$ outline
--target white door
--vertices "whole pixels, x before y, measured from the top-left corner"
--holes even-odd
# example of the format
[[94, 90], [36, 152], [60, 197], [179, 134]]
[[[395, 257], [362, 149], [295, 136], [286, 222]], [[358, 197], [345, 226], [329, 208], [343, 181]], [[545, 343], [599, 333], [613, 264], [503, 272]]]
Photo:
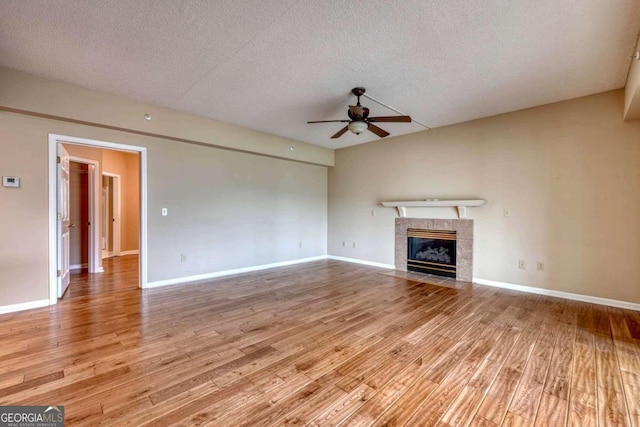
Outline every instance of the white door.
[[57, 229], [57, 258], [58, 280], [58, 298], [61, 298], [69, 285], [70, 277], [69, 273], [70, 243], [70, 228], [74, 226], [69, 222], [69, 155], [62, 145], [58, 143], [58, 147], [57, 184], [57, 210], [58, 214]]

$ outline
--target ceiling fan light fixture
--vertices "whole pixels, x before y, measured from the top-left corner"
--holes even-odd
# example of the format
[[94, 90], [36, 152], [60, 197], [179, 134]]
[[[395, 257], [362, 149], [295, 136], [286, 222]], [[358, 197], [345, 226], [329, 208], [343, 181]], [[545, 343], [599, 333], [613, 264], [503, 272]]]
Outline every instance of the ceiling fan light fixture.
[[[340, 137], [345, 134], [348, 130], [354, 134], [358, 135], [367, 130], [373, 133], [383, 139], [391, 134], [376, 125], [380, 122], [410, 123], [412, 120], [410, 116], [403, 115], [397, 116], [385, 116], [369, 117], [370, 110], [366, 107], [362, 106], [360, 102], [360, 97], [365, 94], [365, 89], [361, 87], [353, 88], [352, 92], [357, 98], [357, 105], [349, 105], [347, 112], [349, 119], [326, 120], [314, 121], [308, 121], [309, 124], [318, 123], [348, 123], [332, 136], [331, 139], [335, 139]], [[398, 111], [391, 107], [386, 107]]]
[[363, 132], [368, 129], [368, 125], [369, 124], [364, 121], [353, 121], [349, 123], [348, 128], [351, 132], [355, 134], [359, 134]]

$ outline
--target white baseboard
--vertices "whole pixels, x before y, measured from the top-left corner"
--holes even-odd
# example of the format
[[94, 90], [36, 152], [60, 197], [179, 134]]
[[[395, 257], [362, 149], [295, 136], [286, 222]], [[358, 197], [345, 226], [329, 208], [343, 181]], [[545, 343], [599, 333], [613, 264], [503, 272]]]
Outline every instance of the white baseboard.
[[[477, 278], [473, 278], [474, 283], [535, 294], [544, 295], [585, 302], [614, 307], [640, 311], [640, 304], [630, 302], [585, 295], [534, 287], [503, 282], [489, 280]], [[374, 262], [337, 256], [329, 255], [326, 257], [330, 259], [360, 264], [382, 268], [395, 269], [395, 265]]]
[[70, 265], [69, 268], [71, 270], [77, 270], [85, 268], [88, 268], [88, 264], [86, 263], [81, 263], [83, 264], [78, 264]]
[[121, 252], [117, 255], [119, 256], [132, 255], [137, 255], [139, 254], [139, 250], [129, 250], [127, 251], [119, 251]]
[[104, 273], [104, 268], [101, 266], [96, 269], [96, 273]]
[[[184, 277], [151, 282], [147, 283], [146, 288], [151, 288], [193, 282], [226, 276], [297, 264], [302, 263], [327, 259], [335, 260], [388, 269], [395, 269], [395, 265], [337, 256], [329, 255], [319, 256], [289, 261], [255, 266]], [[633, 310], [640, 311], [640, 304], [629, 302], [572, 293], [509, 283], [483, 279], [479, 278], [473, 278], [474, 283], [529, 293], [544, 295], [585, 302]]]
[[327, 258], [329, 259], [336, 260], [353, 263], [361, 264], [371, 266], [388, 269], [395, 269], [395, 265], [381, 263], [363, 260], [343, 257], [338, 256], [328, 255]]
[[40, 300], [23, 303], [3, 306], [0, 306], [0, 314], [2, 314], [20, 311], [26, 310], [43, 307], [50, 305], [49, 300], [45, 299], [46, 300]]
[[557, 297], [566, 299], [603, 305], [633, 310], [640, 311], [640, 304], [617, 300], [578, 294], [541, 288], [508, 283], [489, 280], [477, 278], [473, 278], [473, 282], [479, 284], [507, 289], [536, 294]]
[[288, 261], [241, 268], [216, 272], [164, 280], [148, 282], [146, 288], [152, 288], [171, 285], [180, 284], [210, 279], [220, 277], [250, 272], [291, 265], [302, 263], [327, 259], [327, 255], [318, 256]]

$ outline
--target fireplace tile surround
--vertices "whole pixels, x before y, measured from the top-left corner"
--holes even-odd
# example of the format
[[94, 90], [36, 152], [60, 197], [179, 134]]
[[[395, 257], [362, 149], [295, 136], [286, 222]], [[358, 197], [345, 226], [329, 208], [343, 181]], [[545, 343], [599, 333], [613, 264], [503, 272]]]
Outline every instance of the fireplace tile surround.
[[396, 218], [395, 223], [395, 266], [397, 270], [407, 271], [407, 229], [412, 228], [431, 230], [453, 230], [457, 232], [457, 244], [456, 251], [457, 263], [456, 280], [471, 282], [473, 274], [473, 220], [465, 219], [433, 219], [411, 218]]

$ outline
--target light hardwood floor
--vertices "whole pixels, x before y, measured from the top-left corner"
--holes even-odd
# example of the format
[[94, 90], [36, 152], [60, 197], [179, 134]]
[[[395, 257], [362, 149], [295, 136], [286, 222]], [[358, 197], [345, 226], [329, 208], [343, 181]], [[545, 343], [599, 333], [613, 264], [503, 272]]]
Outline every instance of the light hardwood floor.
[[98, 292], [96, 282], [52, 307], [0, 316], [0, 404], [65, 405], [67, 425], [157, 426], [192, 425], [239, 426], [297, 425], [386, 426], [461, 425], [640, 426], [640, 313], [475, 285], [457, 289], [426, 284], [380, 274], [382, 270], [334, 261], [321, 261], [193, 284], [140, 291], [130, 284], [138, 263], [124, 260], [102, 276], [109, 292]]
[[102, 265], [106, 274], [90, 274], [86, 268], [79, 270], [71, 271], [70, 284], [67, 290], [63, 296], [63, 300], [83, 296], [95, 295], [126, 290], [135, 290], [139, 288], [138, 255], [127, 255], [119, 257], [111, 257], [102, 259]]

